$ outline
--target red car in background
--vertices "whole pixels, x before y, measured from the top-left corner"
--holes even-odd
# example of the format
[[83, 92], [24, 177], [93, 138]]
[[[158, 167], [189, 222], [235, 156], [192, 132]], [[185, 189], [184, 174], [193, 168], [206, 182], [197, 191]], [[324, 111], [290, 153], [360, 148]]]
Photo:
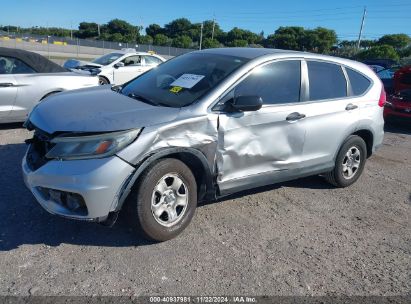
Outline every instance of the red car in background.
[[411, 66], [405, 66], [395, 72], [394, 77], [394, 89], [395, 93], [393, 95], [387, 96], [387, 100], [385, 104], [384, 111], [384, 119], [393, 118], [402, 118], [411, 119]]
[[392, 95], [387, 98], [384, 109], [384, 119], [397, 117], [398, 118], [407, 118], [411, 120], [411, 89], [406, 89]]

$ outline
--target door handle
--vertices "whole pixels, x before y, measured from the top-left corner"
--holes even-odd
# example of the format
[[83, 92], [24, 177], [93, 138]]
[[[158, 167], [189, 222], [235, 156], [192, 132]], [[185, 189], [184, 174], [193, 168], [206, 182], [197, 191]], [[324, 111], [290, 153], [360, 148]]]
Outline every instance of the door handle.
[[345, 110], [350, 111], [348, 110], [353, 110], [358, 108], [358, 106], [351, 103], [350, 103], [346, 106]]
[[306, 116], [305, 114], [301, 114], [297, 112], [294, 112], [290, 114], [286, 117], [287, 122], [288, 121], [295, 121], [305, 118]]
[[0, 87], [10, 87], [15, 85], [12, 83], [0, 83]]

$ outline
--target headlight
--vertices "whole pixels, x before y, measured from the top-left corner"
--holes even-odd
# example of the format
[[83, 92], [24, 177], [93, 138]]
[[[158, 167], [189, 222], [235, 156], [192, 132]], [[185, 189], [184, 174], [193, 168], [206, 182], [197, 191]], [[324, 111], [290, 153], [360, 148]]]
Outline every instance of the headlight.
[[141, 129], [135, 129], [126, 131], [109, 133], [87, 136], [79, 136], [71, 137], [65, 136], [57, 137], [51, 140], [51, 143], [55, 144], [53, 148], [46, 154], [47, 158], [61, 159], [68, 160], [81, 159], [100, 158], [109, 156], [114, 154], [128, 145], [136, 139]]

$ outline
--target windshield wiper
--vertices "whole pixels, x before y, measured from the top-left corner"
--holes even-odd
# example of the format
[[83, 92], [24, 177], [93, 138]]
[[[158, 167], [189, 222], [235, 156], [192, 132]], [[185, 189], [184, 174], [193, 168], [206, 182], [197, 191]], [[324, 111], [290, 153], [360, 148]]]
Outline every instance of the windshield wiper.
[[127, 95], [129, 97], [143, 102], [151, 105], [158, 106], [158, 103], [157, 103], [150, 99], [141, 95], [136, 94], [132, 93], [131, 93]]

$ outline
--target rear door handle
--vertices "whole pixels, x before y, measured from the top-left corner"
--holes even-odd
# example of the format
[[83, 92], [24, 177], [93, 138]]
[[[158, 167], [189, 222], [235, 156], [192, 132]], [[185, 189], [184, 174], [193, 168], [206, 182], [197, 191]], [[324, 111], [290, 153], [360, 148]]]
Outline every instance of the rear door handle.
[[0, 87], [10, 87], [15, 85], [12, 83], [0, 83]]
[[296, 112], [294, 112], [290, 114], [286, 117], [287, 122], [288, 121], [295, 121], [305, 118], [306, 116], [307, 115]]
[[353, 110], [358, 108], [358, 106], [351, 103], [350, 103], [346, 106], [345, 110], [350, 111], [348, 110]]

